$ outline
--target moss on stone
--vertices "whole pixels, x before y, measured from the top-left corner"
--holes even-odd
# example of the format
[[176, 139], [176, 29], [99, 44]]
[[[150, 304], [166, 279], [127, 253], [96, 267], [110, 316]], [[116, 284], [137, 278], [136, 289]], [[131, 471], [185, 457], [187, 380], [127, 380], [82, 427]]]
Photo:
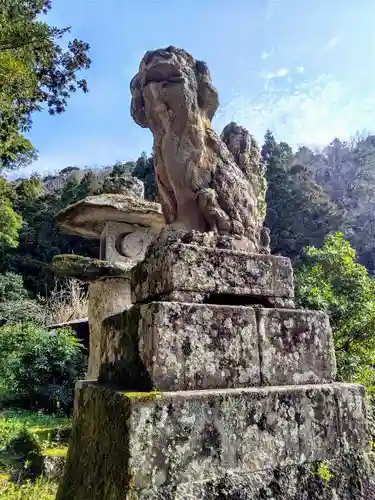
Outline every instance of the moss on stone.
[[66, 446], [64, 447], [58, 447], [48, 448], [43, 450], [43, 456], [48, 457], [63, 457], [67, 456], [68, 451], [68, 447]]
[[155, 391], [145, 392], [124, 392], [123, 394], [126, 398], [140, 400], [138, 401], [143, 401], [149, 399], [154, 399], [161, 396], [162, 395], [160, 391], [159, 391], [153, 390]]
[[325, 460], [317, 464], [317, 470], [316, 474], [319, 478], [325, 482], [329, 482], [330, 480], [334, 478], [334, 474], [331, 471], [331, 465], [329, 461]]

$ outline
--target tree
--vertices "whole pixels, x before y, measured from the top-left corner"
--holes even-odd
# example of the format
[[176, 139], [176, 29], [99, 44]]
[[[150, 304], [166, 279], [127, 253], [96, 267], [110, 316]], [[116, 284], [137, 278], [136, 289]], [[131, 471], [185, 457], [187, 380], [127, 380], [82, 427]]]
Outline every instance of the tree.
[[89, 68], [91, 61], [88, 56], [89, 44], [77, 39], [69, 42], [65, 51], [60, 41], [71, 29], [53, 27], [41, 21], [41, 15], [46, 14], [51, 7], [51, 0], [0, 0], [0, 170], [6, 168], [15, 168], [31, 161], [35, 156], [35, 150], [31, 143], [22, 134], [30, 128], [32, 123], [31, 117], [34, 112], [39, 111], [46, 105], [50, 114], [62, 113], [65, 109], [70, 95], [78, 89], [88, 92], [86, 80], [77, 78], [78, 71]]
[[373, 366], [375, 362], [375, 282], [364, 266], [356, 262], [356, 252], [344, 238], [343, 233], [336, 233], [327, 237], [322, 248], [306, 247], [303, 262], [295, 271], [296, 299], [299, 306], [304, 308], [322, 310], [329, 314], [333, 331], [335, 344], [339, 379], [350, 382], [363, 383], [371, 393], [375, 393], [374, 373]]
[[261, 154], [266, 166], [266, 172], [268, 184], [267, 199], [268, 210], [265, 225], [271, 230], [271, 247], [273, 252], [282, 254], [296, 260], [301, 253], [304, 246], [309, 245], [321, 246], [327, 233], [337, 230], [341, 221], [337, 213], [335, 205], [331, 202], [320, 186], [318, 186], [306, 168], [299, 164], [293, 164], [293, 153], [291, 147], [285, 142], [277, 143], [271, 132], [267, 130]]
[[33, 322], [35, 324], [45, 324], [47, 317], [47, 312], [44, 305], [37, 301], [30, 298], [28, 293], [24, 286], [22, 276], [12, 273], [0, 274], [0, 325], [8, 324]]
[[4, 178], [0, 177], [0, 241], [12, 247], [18, 247], [18, 241], [19, 231], [22, 224], [22, 219], [20, 215], [15, 212], [11, 199], [11, 187]]
[[144, 151], [137, 160], [132, 174], [136, 177], [144, 182], [145, 198], [152, 201], [158, 201], [158, 197], [153, 159], [152, 157], [148, 157]]
[[313, 151], [305, 147], [298, 150], [296, 154], [297, 159], [308, 167], [315, 180], [339, 209], [342, 220], [342, 231], [356, 249], [359, 261], [367, 267], [371, 273], [375, 271], [375, 185], [375, 135], [361, 134], [357, 133], [356, 137], [348, 142], [341, 141], [337, 138], [320, 151]]
[[70, 413], [73, 401], [75, 381], [84, 373], [84, 361], [82, 345], [76, 336], [69, 330], [46, 330], [31, 323], [21, 325], [7, 325], [0, 328], [0, 348], [2, 355], [0, 362], [0, 386], [2, 397], [9, 403], [16, 404], [29, 409], [42, 409], [55, 413], [60, 410]]

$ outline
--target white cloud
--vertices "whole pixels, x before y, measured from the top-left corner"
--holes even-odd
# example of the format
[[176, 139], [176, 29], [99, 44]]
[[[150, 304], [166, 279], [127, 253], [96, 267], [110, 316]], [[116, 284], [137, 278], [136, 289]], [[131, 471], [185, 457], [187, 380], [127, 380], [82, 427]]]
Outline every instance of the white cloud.
[[284, 77], [288, 75], [289, 71], [287, 68], [281, 68], [273, 72], [263, 73], [262, 72], [260, 76], [266, 80], [272, 80], [272, 79]]
[[359, 129], [366, 129], [371, 130], [373, 126], [373, 110], [375, 106], [375, 91], [366, 96], [353, 95], [351, 89], [329, 75], [322, 75], [314, 80], [291, 85], [287, 88], [273, 83], [272, 89], [269, 83], [261, 94], [250, 99], [247, 95], [238, 96], [222, 108], [218, 113], [215, 123], [220, 130], [230, 121], [234, 120], [245, 126], [261, 141], [267, 128], [273, 131], [277, 139], [287, 141], [294, 147], [303, 144], [313, 146], [321, 146], [326, 144], [334, 138], [348, 139]]
[[273, 55], [273, 50], [269, 50], [271, 51], [263, 51], [261, 55], [261, 59], [264, 60], [268, 59], [270, 57]]
[[305, 69], [304, 66], [298, 66], [296, 70], [298, 74], [299, 73], [301, 74], [304, 73]]
[[323, 51], [327, 51], [331, 50], [337, 46], [341, 41], [342, 40], [342, 36], [340, 35], [335, 35], [335, 36], [331, 38], [325, 46], [324, 45]]

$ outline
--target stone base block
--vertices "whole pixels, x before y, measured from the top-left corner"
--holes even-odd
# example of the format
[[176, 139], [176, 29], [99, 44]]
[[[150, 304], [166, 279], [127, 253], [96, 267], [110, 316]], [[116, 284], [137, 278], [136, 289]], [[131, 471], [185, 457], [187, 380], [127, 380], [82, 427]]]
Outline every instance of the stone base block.
[[327, 315], [320, 312], [280, 309], [269, 309], [238, 306], [225, 306], [170, 302], [154, 302], [133, 306], [129, 311], [106, 319], [102, 326], [101, 365], [100, 381], [131, 390], [150, 390], [154, 388], [163, 391], [259, 386], [264, 385], [283, 385], [327, 383], [332, 382], [335, 376], [335, 358], [331, 331]]
[[[202, 497], [202, 483], [216, 483], [229, 474], [247, 478], [253, 474], [262, 476], [262, 472], [319, 461], [342, 458], [348, 453], [362, 453], [368, 442], [364, 393], [362, 386], [341, 384], [253, 389], [235, 389], [170, 393], [124, 393], [90, 382], [77, 384], [72, 440], [64, 476], [56, 500], [178, 499], [227, 498], [268, 498], [260, 495], [262, 486], [259, 480], [258, 496], [234, 496]], [[176, 494], [185, 490], [190, 494], [183, 496]]]
[[224, 249], [201, 247], [195, 245], [179, 243], [163, 247], [158, 254], [156, 247], [133, 271], [132, 278], [133, 303], [140, 302], [159, 300], [160, 296], [166, 297], [177, 292], [181, 295], [194, 297], [199, 301], [203, 301], [211, 303], [223, 303], [223, 294], [228, 301], [227, 304], [248, 304], [255, 303], [264, 304], [268, 299], [273, 300], [277, 297], [280, 307], [285, 300], [287, 307], [292, 307], [294, 294], [293, 273], [290, 260], [284, 257], [247, 253]]
[[214, 480], [201, 482], [185, 483], [175, 486], [169, 486], [158, 489], [145, 490], [135, 495], [128, 493], [126, 500], [188, 500], [351, 500], [375, 500], [375, 478], [374, 473], [364, 454], [359, 454], [325, 462], [317, 461], [299, 466], [291, 466], [253, 473], [247, 475], [228, 473]]

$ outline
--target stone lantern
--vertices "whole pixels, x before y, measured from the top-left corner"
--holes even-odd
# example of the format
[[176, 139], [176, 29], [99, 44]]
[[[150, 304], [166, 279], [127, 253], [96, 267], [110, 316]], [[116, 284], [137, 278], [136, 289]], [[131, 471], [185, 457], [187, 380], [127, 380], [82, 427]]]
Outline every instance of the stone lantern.
[[89, 294], [88, 317], [90, 333], [90, 346], [87, 379], [97, 379], [100, 359], [101, 325], [105, 318], [128, 309], [131, 305], [130, 270], [143, 258], [151, 240], [164, 227], [164, 219], [159, 204], [123, 194], [104, 194], [88, 197], [66, 208], [57, 215], [57, 222], [63, 231], [88, 238], [100, 240], [100, 251], [99, 260], [75, 255], [58, 255], [53, 259], [52, 268], [56, 275], [74, 277], [89, 283]]

